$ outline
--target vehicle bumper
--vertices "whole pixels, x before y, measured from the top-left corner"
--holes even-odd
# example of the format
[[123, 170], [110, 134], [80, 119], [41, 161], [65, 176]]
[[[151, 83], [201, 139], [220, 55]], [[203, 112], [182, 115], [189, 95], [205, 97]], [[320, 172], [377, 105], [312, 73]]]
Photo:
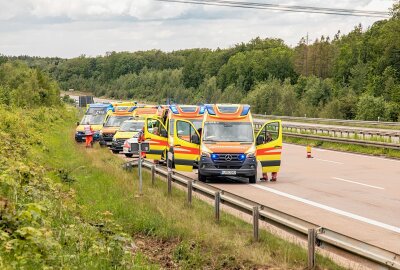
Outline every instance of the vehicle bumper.
[[[208, 176], [232, 176], [251, 177], [257, 175], [257, 162], [255, 158], [246, 158], [241, 164], [229, 162], [228, 161], [223, 163], [219, 162], [217, 166], [210, 157], [201, 157], [198, 166], [198, 170], [201, 175]], [[235, 172], [231, 174], [231, 172]]]
[[107, 137], [99, 136], [99, 144], [103, 146], [112, 146], [113, 141], [112, 143], [112, 141], [113, 137]]
[[[85, 142], [86, 140], [86, 135], [84, 134], [76, 133], [75, 136], [75, 141], [78, 142]], [[94, 134], [93, 136], [93, 140], [94, 142], [99, 141], [100, 137], [100, 135], [98, 134]]]

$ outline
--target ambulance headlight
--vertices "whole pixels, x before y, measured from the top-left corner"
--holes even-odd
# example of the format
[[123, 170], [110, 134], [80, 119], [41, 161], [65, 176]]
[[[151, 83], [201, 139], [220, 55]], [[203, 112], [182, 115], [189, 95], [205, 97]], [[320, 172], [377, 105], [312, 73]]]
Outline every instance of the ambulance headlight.
[[255, 158], [255, 153], [253, 152], [249, 152], [251, 153], [247, 153], [246, 157], [249, 158]]
[[210, 153], [205, 151], [202, 151], [201, 153], [201, 157], [210, 157]]

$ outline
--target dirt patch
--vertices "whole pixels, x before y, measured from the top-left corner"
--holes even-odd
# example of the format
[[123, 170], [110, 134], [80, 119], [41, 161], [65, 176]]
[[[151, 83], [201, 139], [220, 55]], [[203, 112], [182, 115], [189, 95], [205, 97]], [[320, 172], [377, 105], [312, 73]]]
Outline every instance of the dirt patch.
[[149, 260], [153, 263], [157, 264], [164, 269], [180, 269], [178, 263], [174, 261], [173, 255], [175, 248], [180, 244], [179, 240], [164, 240], [139, 234], [134, 236], [134, 241], [135, 245], [133, 249], [134, 253], [139, 251], [144, 254], [147, 258]]

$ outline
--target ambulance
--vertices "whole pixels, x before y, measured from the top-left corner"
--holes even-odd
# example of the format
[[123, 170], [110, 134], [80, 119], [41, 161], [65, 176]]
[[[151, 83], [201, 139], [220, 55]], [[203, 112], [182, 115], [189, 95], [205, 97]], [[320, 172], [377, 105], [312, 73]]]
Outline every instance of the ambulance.
[[95, 114], [93, 115], [84, 115], [81, 121], [77, 122], [77, 126], [75, 134], [75, 141], [78, 142], [84, 142], [86, 137], [85, 134], [84, 130], [84, 126], [87, 124], [91, 125], [91, 126], [95, 133], [93, 137], [93, 141], [99, 141], [100, 137], [100, 131], [103, 127], [103, 123], [105, 119], [106, 115], [104, 114]]
[[112, 146], [113, 138], [115, 134], [120, 127], [123, 122], [127, 120], [131, 120], [134, 118], [133, 113], [135, 107], [125, 111], [111, 112], [107, 114], [106, 119], [102, 128], [100, 132], [100, 138], [99, 142], [101, 146], [107, 146], [111, 147]]
[[[111, 149], [114, 153], [118, 153], [123, 150], [123, 148], [125, 141], [131, 139], [141, 131], [142, 131], [145, 123], [145, 120], [142, 118], [135, 118], [132, 120], [128, 120], [123, 122], [120, 127], [118, 131], [115, 134], [113, 138]], [[132, 153], [128, 153], [124, 152], [124, 154], [128, 157], [132, 157], [133, 155]]]
[[[189, 171], [193, 170], [193, 165], [188, 163], [180, 158], [182, 152], [186, 153], [188, 151], [184, 145], [174, 143], [177, 136], [174, 127], [174, 123], [178, 120], [186, 120], [193, 124], [196, 130], [201, 129], [204, 115], [204, 106], [192, 105], [170, 105], [164, 108], [169, 110], [164, 111], [164, 115], [162, 119], [158, 118], [147, 118], [144, 132], [145, 138], [150, 144], [150, 152], [145, 155], [149, 159], [167, 161], [167, 166], [170, 168], [177, 168], [178, 170]], [[199, 155], [199, 150], [193, 150], [198, 157]], [[178, 130], [178, 133], [186, 132], [182, 130]]]
[[[175, 166], [177, 170], [192, 171], [194, 164], [198, 163], [198, 180], [204, 182], [210, 177], [228, 176], [243, 177], [248, 178], [250, 183], [256, 183], [258, 163], [260, 164], [264, 173], [271, 172], [276, 172], [280, 171], [282, 143], [282, 125], [280, 120], [267, 121], [255, 135], [253, 119], [251, 114], [249, 105], [231, 104], [210, 104], [205, 106], [205, 111], [200, 135], [194, 124], [187, 120], [182, 119], [178, 119], [173, 123], [174, 133], [174, 139], [173, 143], [175, 147]], [[157, 140], [162, 141], [158, 136]]]

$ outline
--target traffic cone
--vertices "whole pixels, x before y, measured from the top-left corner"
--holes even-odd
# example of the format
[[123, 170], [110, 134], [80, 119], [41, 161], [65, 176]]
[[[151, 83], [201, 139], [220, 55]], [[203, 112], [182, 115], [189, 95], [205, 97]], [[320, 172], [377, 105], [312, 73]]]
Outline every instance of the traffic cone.
[[312, 158], [311, 151], [311, 146], [309, 145], [308, 144], [306, 150], [307, 148], [307, 158]]

